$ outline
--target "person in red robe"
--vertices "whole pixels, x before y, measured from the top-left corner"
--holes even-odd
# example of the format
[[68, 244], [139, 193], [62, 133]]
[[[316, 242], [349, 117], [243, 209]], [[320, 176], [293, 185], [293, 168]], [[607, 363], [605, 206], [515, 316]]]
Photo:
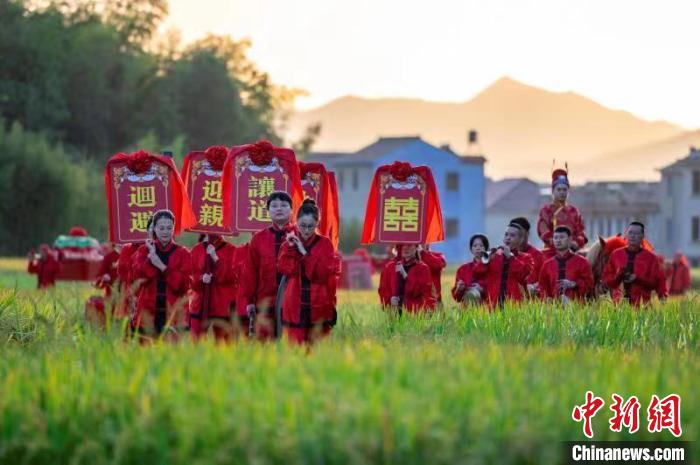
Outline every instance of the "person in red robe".
[[451, 291], [452, 296], [455, 301], [459, 303], [466, 303], [467, 301], [480, 302], [483, 296], [484, 289], [482, 284], [474, 275], [474, 267], [487, 255], [489, 248], [489, 242], [487, 237], [482, 234], [475, 234], [470, 238], [469, 247], [473, 260], [462, 265], [458, 269], [455, 278], [455, 283]]
[[538, 296], [539, 294], [537, 287], [539, 282], [539, 277], [542, 266], [547, 257], [545, 257], [544, 253], [529, 243], [529, 236], [531, 228], [531, 225], [528, 219], [524, 217], [519, 217], [511, 219], [510, 223], [515, 223], [520, 225], [525, 231], [525, 236], [522, 244], [519, 249], [520, 252], [526, 253], [532, 257], [533, 261], [533, 269], [528, 279], [528, 293], [533, 296]]
[[433, 284], [433, 296], [438, 306], [442, 306], [442, 297], [441, 278], [442, 272], [446, 266], [446, 261], [443, 253], [431, 251], [428, 243], [425, 247], [421, 246], [418, 247], [418, 251], [421, 261], [429, 267]]
[[192, 266], [191, 283], [191, 297], [189, 307], [189, 322], [191, 335], [194, 339], [198, 339], [212, 329], [215, 340], [224, 342], [232, 340], [234, 333], [234, 327], [232, 320], [237, 288], [236, 281], [237, 274], [234, 265], [234, 256], [237, 248], [219, 235], [210, 234], [193, 247], [191, 253]]
[[668, 283], [668, 290], [670, 295], [678, 296], [683, 295], [690, 289], [691, 283], [690, 268], [686, 257], [678, 250], [674, 255], [673, 259], [667, 271]]
[[581, 302], [593, 291], [594, 281], [592, 269], [587, 259], [571, 251], [571, 230], [566, 226], [558, 226], [555, 230], [553, 237], [553, 244], [557, 252], [555, 256], [545, 261], [540, 272], [539, 283], [539, 291], [544, 299], [560, 299], [564, 305], [572, 300]]
[[322, 337], [329, 335], [337, 319], [335, 304], [335, 282], [337, 278], [337, 259], [333, 244], [329, 238], [316, 232], [320, 217], [319, 210], [313, 199], [306, 199], [298, 211], [296, 224], [299, 232], [291, 231], [285, 236], [285, 241], [281, 247], [279, 259], [279, 271], [288, 278], [284, 291], [282, 307], [282, 321], [285, 335], [290, 341], [300, 344], [310, 344]]
[[117, 265], [117, 278], [119, 282], [118, 286], [119, 292], [119, 298], [115, 309], [114, 318], [118, 320], [132, 317], [135, 309], [133, 282], [133, 260], [135, 253], [138, 249], [139, 245], [134, 243], [127, 243], [122, 246]]
[[433, 295], [433, 283], [429, 267], [419, 259], [417, 244], [404, 244], [397, 246], [397, 256], [386, 264], [381, 274], [378, 292], [383, 306], [398, 309], [399, 316], [405, 310], [411, 313], [436, 310], [436, 301]]
[[583, 248], [588, 241], [585, 232], [584, 222], [581, 214], [577, 207], [568, 203], [567, 204], [570, 188], [567, 170], [561, 169], [553, 170], [552, 177], [552, 195], [553, 199], [552, 203], [543, 206], [540, 211], [537, 227], [538, 234], [545, 246], [544, 253], [548, 258], [557, 254], [552, 242], [553, 233], [557, 226], [568, 226], [572, 232], [572, 247], [573, 251]]
[[[613, 292], [613, 296], [621, 296], [635, 307], [650, 303], [652, 292], [658, 289], [658, 281], [660, 277], [658, 260], [654, 253], [642, 247], [645, 233], [645, 228], [643, 224], [635, 221], [629, 224], [626, 233], [627, 247], [616, 249], [611, 255], [603, 274], [603, 281]], [[620, 286], [624, 289], [622, 293], [616, 293]]]
[[656, 292], [659, 299], [663, 301], [667, 299], [669, 294], [665, 266], [666, 258], [661, 254], [655, 254], [658, 262], [659, 277]]
[[153, 214], [148, 223], [149, 238], [135, 253], [133, 260], [133, 278], [136, 285], [136, 311], [131, 321], [131, 329], [140, 336], [142, 342], [146, 342], [165, 333], [170, 340], [178, 340], [178, 334], [187, 328], [186, 308], [188, 291], [190, 286], [191, 264], [191, 256], [187, 249], [173, 241], [175, 217], [170, 210], [159, 210]]
[[28, 273], [37, 274], [37, 289], [43, 289], [55, 286], [56, 278], [59, 271], [59, 264], [54, 253], [47, 244], [41, 244], [39, 248], [39, 253], [30, 252], [28, 256], [29, 260], [27, 269]]
[[503, 245], [497, 249], [492, 249], [488, 257], [483, 259], [474, 266], [474, 276], [483, 283], [487, 304], [492, 311], [495, 307], [502, 308], [507, 301], [517, 302], [524, 299], [527, 286], [527, 280], [533, 268], [533, 259], [528, 254], [519, 252], [519, 248], [524, 238], [525, 231], [518, 223], [510, 223], [504, 234]]
[[97, 276], [98, 276], [94, 284], [98, 288], [103, 289], [105, 298], [110, 298], [112, 294], [112, 286], [117, 280], [118, 275], [117, 270], [121, 246], [111, 243], [107, 243], [105, 249], [106, 253], [103, 257]]
[[278, 259], [280, 250], [287, 234], [295, 230], [290, 221], [292, 210], [292, 199], [285, 191], [275, 191], [267, 198], [267, 206], [273, 225], [252, 235], [248, 248], [248, 256], [244, 267], [246, 271], [241, 282], [243, 297], [246, 303], [246, 318], [242, 323], [248, 327], [252, 318], [255, 333], [260, 340], [267, 340], [277, 337], [274, 316], [274, 307], [279, 286], [283, 275], [278, 268]]

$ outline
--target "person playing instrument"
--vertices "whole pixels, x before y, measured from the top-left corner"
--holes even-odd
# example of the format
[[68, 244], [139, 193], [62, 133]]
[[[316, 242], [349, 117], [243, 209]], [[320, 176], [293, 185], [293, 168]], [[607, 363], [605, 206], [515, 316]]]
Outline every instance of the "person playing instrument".
[[451, 292], [455, 301], [459, 303], [465, 303], [469, 301], [476, 302], [480, 302], [483, 296], [484, 289], [482, 283], [479, 282], [474, 275], [474, 269], [478, 262], [488, 255], [489, 245], [488, 238], [482, 234], [474, 234], [469, 241], [469, 249], [473, 258], [472, 261], [465, 263], [458, 268], [455, 278], [455, 283]]
[[54, 253], [47, 244], [41, 244], [39, 248], [39, 253], [31, 252], [27, 255], [29, 260], [27, 269], [28, 273], [37, 274], [37, 289], [44, 289], [55, 286], [56, 278], [59, 271], [59, 264]]
[[396, 246], [397, 256], [386, 264], [381, 274], [378, 292], [383, 306], [397, 309], [400, 316], [404, 309], [411, 313], [436, 310], [436, 301], [433, 294], [433, 283], [429, 267], [421, 261], [418, 252], [417, 244], [403, 244]]

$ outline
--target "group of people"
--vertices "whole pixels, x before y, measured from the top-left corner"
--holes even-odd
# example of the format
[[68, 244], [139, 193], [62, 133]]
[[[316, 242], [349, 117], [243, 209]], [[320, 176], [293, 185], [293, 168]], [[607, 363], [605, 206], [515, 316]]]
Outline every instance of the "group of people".
[[340, 259], [329, 238], [316, 233], [321, 213], [314, 201], [306, 199], [297, 212], [296, 221], [292, 222], [292, 199], [286, 192], [278, 191], [268, 197], [267, 206], [272, 222], [271, 226], [254, 234], [248, 244], [237, 246], [218, 235], [202, 235], [199, 242], [190, 250], [173, 241], [175, 217], [168, 209], [154, 212], [148, 223], [149, 239], [143, 244], [126, 244], [106, 256], [98, 283], [108, 293], [114, 283], [118, 281], [120, 300], [115, 305], [114, 314], [117, 319], [128, 318], [130, 332], [145, 341], [158, 337], [177, 339], [187, 332], [196, 339], [210, 332], [216, 339], [225, 341], [238, 337], [252, 337], [263, 341], [280, 336], [274, 316], [277, 295], [284, 278], [281, 301], [283, 333], [289, 340], [300, 343], [308, 343], [329, 333], [336, 320], [336, 290], [340, 272]]

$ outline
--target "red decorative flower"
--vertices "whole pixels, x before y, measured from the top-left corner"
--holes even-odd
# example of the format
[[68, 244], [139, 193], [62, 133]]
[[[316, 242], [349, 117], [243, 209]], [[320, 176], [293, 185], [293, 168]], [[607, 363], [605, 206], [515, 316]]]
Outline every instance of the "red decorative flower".
[[253, 163], [258, 166], [266, 166], [270, 164], [274, 156], [274, 147], [271, 142], [264, 140], [255, 143], [249, 150], [250, 158]]
[[217, 171], [221, 171], [226, 160], [228, 153], [228, 149], [224, 146], [213, 146], [206, 149], [205, 153], [205, 157], [208, 162], [213, 170]]
[[70, 228], [69, 233], [70, 236], [87, 236], [87, 233], [86, 229], [80, 226], [74, 226]]
[[129, 159], [127, 161], [127, 166], [129, 169], [131, 171], [138, 174], [148, 171], [152, 163], [151, 158], [151, 154], [144, 150], [140, 150], [129, 155]]
[[413, 174], [413, 169], [409, 163], [405, 162], [395, 161], [390, 168], [390, 172], [393, 178], [403, 183], [409, 176]]

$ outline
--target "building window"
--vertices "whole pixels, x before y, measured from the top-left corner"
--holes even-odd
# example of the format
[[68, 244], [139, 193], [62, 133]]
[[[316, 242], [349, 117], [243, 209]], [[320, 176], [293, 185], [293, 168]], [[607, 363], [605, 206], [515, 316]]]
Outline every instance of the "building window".
[[359, 174], [357, 169], [352, 170], [352, 189], [355, 191], [359, 190]]
[[700, 170], [694, 170], [692, 173], [692, 191], [693, 195], [697, 196], [700, 195]]
[[446, 176], [446, 190], [449, 191], [458, 191], [459, 189], [459, 178], [458, 173], [454, 172], [448, 172]]
[[458, 220], [456, 219], [447, 219], [445, 225], [445, 229], [446, 229], [445, 233], [447, 238], [453, 238], [458, 237], [459, 233]]
[[691, 233], [691, 237], [693, 242], [700, 242], [700, 217], [698, 216], [697, 216], [692, 217]]
[[337, 172], [337, 179], [338, 189], [342, 191], [343, 189], [344, 191], [344, 170], [340, 169]]

